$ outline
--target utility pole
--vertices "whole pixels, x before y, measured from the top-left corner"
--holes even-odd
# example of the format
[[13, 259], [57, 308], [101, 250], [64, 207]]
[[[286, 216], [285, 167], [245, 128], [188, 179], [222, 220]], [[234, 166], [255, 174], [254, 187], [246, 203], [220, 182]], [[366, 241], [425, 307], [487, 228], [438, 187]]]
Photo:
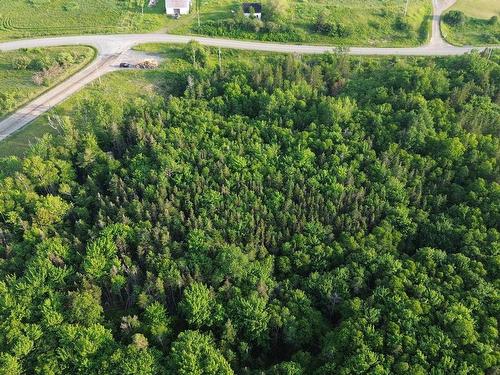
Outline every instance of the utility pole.
[[404, 14], [405, 18], [407, 15], [409, 3], [409, 0], [406, 0], [405, 5], [405, 9]]
[[196, 0], [197, 8], [197, 13], [198, 23], [198, 27], [202, 26], [201, 25], [200, 18], [200, 14], [201, 0]]
[[219, 47], [218, 51], [218, 55], [219, 67], [219, 71], [222, 72], [222, 59], [221, 50]]
[[97, 63], [96, 66], [95, 72], [97, 76], [98, 82], [99, 80], [99, 85], [101, 85], [101, 77], [99, 73], [99, 65], [101, 64]]

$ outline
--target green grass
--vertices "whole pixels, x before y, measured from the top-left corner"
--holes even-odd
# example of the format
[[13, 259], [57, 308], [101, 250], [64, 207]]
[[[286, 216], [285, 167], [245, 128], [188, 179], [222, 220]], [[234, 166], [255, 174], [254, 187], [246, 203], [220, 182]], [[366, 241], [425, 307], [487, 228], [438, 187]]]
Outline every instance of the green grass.
[[500, 16], [500, 3], [495, 0], [458, 0], [457, 3], [449, 10], [459, 10], [464, 12], [468, 16], [481, 19], [488, 19], [494, 16]]
[[157, 5], [152, 8], [145, 7], [143, 16], [141, 8], [136, 5], [135, 0], [2, 0], [0, 6], [0, 40], [5, 39], [24, 38], [45, 35], [134, 32], [144, 32], [157, 30], [163, 27], [166, 21], [164, 0], [159, 0]]
[[[268, 34], [259, 36], [252, 32], [241, 32], [225, 36], [232, 37], [297, 42], [304, 42], [316, 44], [330, 44], [356, 46], [413, 46], [421, 44], [427, 40], [429, 27], [429, 17], [431, 13], [431, 2], [426, 0], [414, 0], [409, 3], [408, 15], [405, 19], [411, 28], [407, 31], [397, 30], [394, 26], [398, 17], [403, 16], [405, 0], [289, 0], [290, 8], [282, 23], [294, 28], [300, 37], [298, 41], [297, 36], [283, 35], [272, 36]], [[225, 0], [218, 0], [208, 1], [202, 1], [201, 25], [209, 21], [220, 21], [232, 18], [231, 9], [237, 9], [241, 1]], [[328, 19], [345, 26], [350, 32], [347, 37], [337, 37], [322, 35], [313, 32], [312, 26], [320, 12], [325, 12]], [[166, 24], [168, 32], [178, 34], [193, 34], [197, 23], [196, 13], [192, 13], [177, 20], [169, 19]], [[263, 12], [265, 17], [266, 8], [264, 3]]]
[[[0, 86], [2, 89], [2, 94], [8, 96], [13, 99], [13, 105], [5, 108], [0, 101], [0, 119], [4, 116], [55, 85], [75, 73], [95, 58], [95, 51], [93, 48], [84, 46], [76, 46], [74, 47], [54, 47], [39, 49], [20, 50], [11, 52], [6, 52], [0, 53]], [[72, 54], [73, 62], [62, 69], [43, 85], [34, 84], [33, 77], [38, 71], [30, 68], [22, 69], [15, 69], [14, 62], [19, 59], [26, 59], [26, 61], [38, 60], [42, 58], [54, 63], [61, 54]]]
[[[182, 45], [159, 43], [146, 43], [134, 47], [133, 50], [158, 55], [162, 58], [162, 63], [160, 67], [160, 72], [163, 77], [167, 74], [177, 74], [190, 68], [192, 64], [187, 62], [185, 54], [186, 46]], [[254, 64], [256, 59], [264, 59], [270, 56], [277, 55], [281, 55], [281, 53], [259, 51], [259, 52], [234, 49], [221, 49], [221, 59], [223, 66], [243, 64]], [[219, 63], [219, 57], [218, 53], [219, 49], [214, 47], [204, 47], [208, 54], [208, 64], [213, 66]]]
[[460, 0], [449, 10], [456, 10], [461, 11], [467, 16], [467, 20], [463, 25], [457, 26], [451, 26], [442, 21], [442, 29], [444, 37], [451, 43], [457, 45], [496, 45], [500, 44], [500, 20], [494, 24], [490, 22], [491, 17], [495, 16], [500, 18], [500, 1], [496, 0]]
[[[57, 84], [61, 82], [81, 69], [93, 60], [95, 56], [95, 51], [92, 47], [78, 46], [73, 47], [53, 47], [41, 49], [22, 50], [11, 52], [0, 53], [0, 86], [2, 89], [2, 93], [15, 98], [15, 104], [9, 111], [0, 109], [0, 119], [6, 116], [9, 112], [13, 111]], [[47, 85], [37, 85], [33, 82], [32, 77], [36, 72], [28, 69], [24, 70], [20, 70], [14, 69], [12, 62], [19, 57], [36, 58], [42, 56], [46, 58], [55, 59], [62, 53], [71, 53], [75, 58], [74, 62], [68, 66], [57, 75], [50, 80]], [[20, 144], [26, 149], [30, 140], [36, 139], [48, 130], [35, 127], [29, 127], [24, 130], [22, 135], [14, 134], [8, 141], [0, 143], [0, 156], [14, 154], [18, 154], [17, 145]]]
[[20, 131], [15, 133], [4, 140], [0, 142], [0, 157], [17, 156], [22, 157], [30, 147], [31, 145], [36, 144], [41, 137], [46, 134], [54, 134], [56, 130], [49, 126], [47, 121], [46, 126], [35, 126], [31, 124], [27, 126]]

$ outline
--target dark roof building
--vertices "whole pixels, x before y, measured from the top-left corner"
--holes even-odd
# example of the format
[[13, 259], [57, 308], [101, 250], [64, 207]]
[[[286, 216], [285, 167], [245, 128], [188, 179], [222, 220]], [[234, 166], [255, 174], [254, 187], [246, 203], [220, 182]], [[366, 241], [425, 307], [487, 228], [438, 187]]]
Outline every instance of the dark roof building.
[[251, 9], [253, 8], [254, 12], [254, 13], [258, 14], [262, 13], [262, 7], [261, 3], [242, 3], [243, 13], [248, 14], [249, 14]]

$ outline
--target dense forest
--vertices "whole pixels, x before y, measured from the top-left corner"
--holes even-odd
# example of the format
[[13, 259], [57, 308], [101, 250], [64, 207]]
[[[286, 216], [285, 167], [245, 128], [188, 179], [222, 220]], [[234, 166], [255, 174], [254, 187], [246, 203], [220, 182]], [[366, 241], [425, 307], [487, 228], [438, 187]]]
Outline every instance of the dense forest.
[[500, 361], [498, 334], [499, 301], [500, 145], [500, 57], [475, 53], [454, 58], [351, 58], [340, 53], [312, 57], [268, 55], [249, 64], [218, 62], [211, 52], [193, 43], [185, 48], [185, 59], [191, 63], [189, 70], [165, 76], [161, 86], [168, 94], [134, 99], [125, 107], [97, 96], [81, 102], [73, 117], [54, 120], [60, 134], [42, 139], [24, 159], [6, 158], [0, 160], [0, 374], [260, 374], [283, 375], [314, 374], [498, 374]]

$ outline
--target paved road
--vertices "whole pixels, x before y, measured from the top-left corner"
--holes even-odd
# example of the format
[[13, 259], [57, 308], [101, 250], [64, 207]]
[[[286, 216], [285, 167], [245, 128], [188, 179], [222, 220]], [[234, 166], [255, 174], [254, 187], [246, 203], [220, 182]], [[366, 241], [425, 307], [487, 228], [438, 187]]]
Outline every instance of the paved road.
[[436, 49], [443, 48], [448, 48], [451, 46], [443, 39], [440, 27], [440, 21], [442, 13], [456, 3], [457, 0], [433, 0], [433, 9], [432, 22], [431, 37], [429, 43], [427, 47], [436, 48]]
[[[96, 60], [90, 65], [58, 86], [42, 95], [7, 118], [0, 122], [0, 141], [17, 131], [97, 78], [115, 69], [120, 62], [129, 60], [134, 56], [129, 50], [137, 44], [160, 42], [165, 43], [186, 43], [195, 40], [206, 46], [259, 51], [307, 54], [317, 54], [335, 51], [336, 47], [269, 43], [201, 37], [171, 35], [167, 34], [123, 34], [121, 35], [100, 35], [70, 36], [13, 41], [0, 44], [0, 51], [5, 51], [27, 48], [69, 45], [87, 45], [95, 47], [98, 52]], [[423, 46], [411, 48], [388, 48], [354, 47], [349, 49], [348, 53], [355, 55], [443, 56], [464, 54], [471, 51], [473, 47], [459, 47], [451, 46], [443, 40], [440, 30], [440, 18], [443, 11], [456, 2], [456, 0], [433, 0], [432, 33], [429, 43]]]

